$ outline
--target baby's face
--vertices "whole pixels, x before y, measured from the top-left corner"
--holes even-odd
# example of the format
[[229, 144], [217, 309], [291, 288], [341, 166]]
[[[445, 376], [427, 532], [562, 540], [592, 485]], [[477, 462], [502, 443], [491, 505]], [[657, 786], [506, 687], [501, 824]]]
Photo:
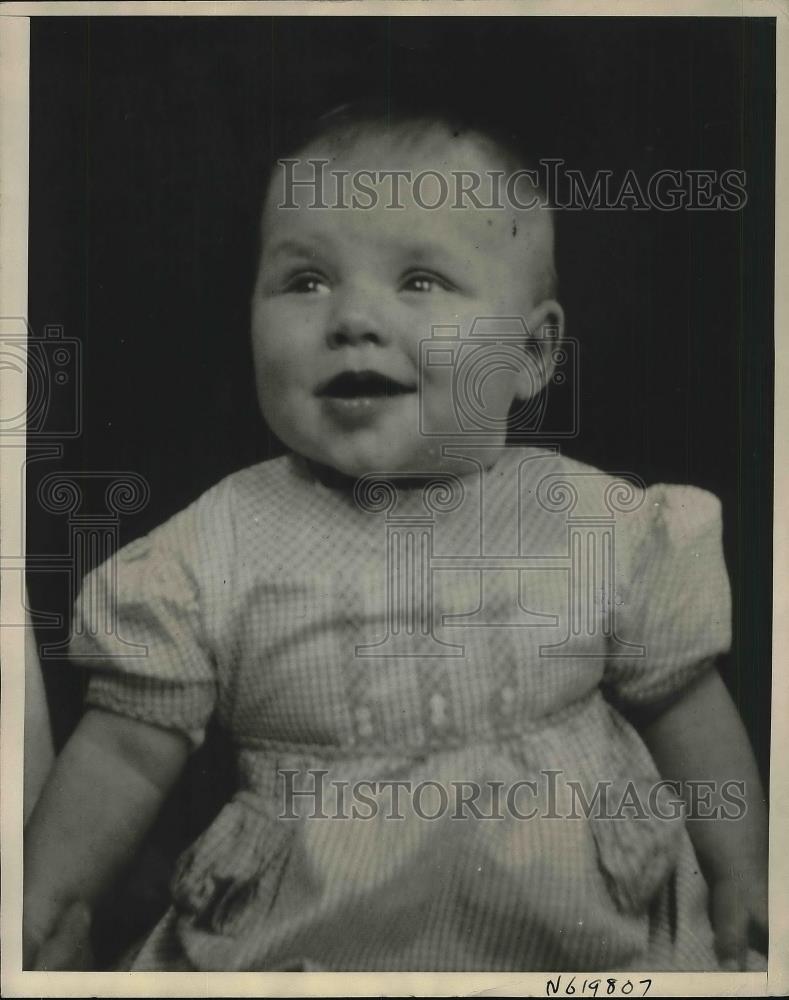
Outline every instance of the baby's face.
[[[522, 317], [531, 331], [548, 316], [555, 321], [560, 307], [535, 301], [532, 277], [538, 266], [539, 225], [550, 225], [545, 218], [525, 225], [526, 216], [546, 215], [537, 208], [530, 213], [451, 207], [452, 201], [429, 211], [412, 200], [410, 185], [403, 184], [402, 209], [390, 208], [390, 186], [380, 186], [377, 207], [314, 209], [310, 190], [294, 188], [297, 209], [276, 208], [283, 191], [279, 178], [274, 181], [264, 212], [262, 253], [252, 307], [252, 333], [258, 391], [264, 418], [283, 442], [302, 456], [354, 477], [370, 472], [432, 472], [448, 465], [441, 458], [441, 444], [458, 438], [452, 367], [425, 364], [420, 377], [421, 345], [435, 326], [457, 326], [465, 338], [477, 317]], [[438, 170], [448, 176], [448, 160], [454, 170], [496, 170], [474, 141], [441, 136], [410, 145], [404, 157], [394, 144], [378, 138], [361, 139], [331, 162], [330, 170]], [[526, 398], [535, 391], [533, 366], [522, 374], [494, 366], [482, 385], [484, 413], [499, 430], [487, 435], [485, 451], [473, 453], [490, 465], [506, 442], [506, 415], [514, 398]], [[420, 195], [430, 205], [437, 193], [426, 183]], [[307, 148], [301, 159], [321, 157], [322, 150]]]

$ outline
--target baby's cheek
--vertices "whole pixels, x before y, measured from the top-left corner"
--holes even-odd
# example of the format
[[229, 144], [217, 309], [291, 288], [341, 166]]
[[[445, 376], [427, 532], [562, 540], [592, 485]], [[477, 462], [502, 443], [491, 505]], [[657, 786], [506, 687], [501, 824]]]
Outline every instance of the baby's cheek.
[[327, 321], [328, 306], [324, 302], [328, 300], [322, 296], [294, 294], [270, 297], [253, 302], [252, 325], [253, 338], [263, 347], [286, 352], [295, 348], [296, 342], [308, 337], [319, 336]]
[[457, 430], [456, 407], [456, 384], [454, 367], [438, 365], [431, 355], [424, 360], [421, 377], [419, 404], [421, 418], [420, 429], [429, 435], [439, 432], [448, 432], [453, 433]]
[[295, 316], [291, 321], [281, 318], [275, 323], [269, 323], [253, 331], [253, 350], [258, 383], [266, 385], [267, 389], [277, 391], [286, 390], [291, 387], [304, 386], [313, 389], [318, 379], [316, 339], [307, 323]]

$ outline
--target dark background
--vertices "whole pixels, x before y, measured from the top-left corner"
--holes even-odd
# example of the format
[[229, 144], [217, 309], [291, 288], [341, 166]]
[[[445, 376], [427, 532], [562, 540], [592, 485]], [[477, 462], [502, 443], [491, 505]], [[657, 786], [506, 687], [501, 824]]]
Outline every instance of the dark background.
[[[63, 553], [69, 544], [66, 518], [42, 512], [35, 492], [41, 477], [57, 469], [135, 471], [151, 484], [151, 503], [120, 523], [121, 543], [149, 530], [227, 473], [278, 452], [255, 404], [247, 328], [263, 170], [277, 136], [289, 122], [356, 96], [386, 93], [393, 100], [440, 94], [527, 130], [535, 158], [560, 157], [587, 177], [604, 168], [621, 178], [631, 167], [643, 183], [658, 169], [742, 169], [747, 175], [748, 205], [738, 212], [558, 212], [558, 270], [569, 335], [581, 341], [581, 435], [563, 446], [567, 454], [610, 470], [632, 470], [649, 482], [687, 482], [712, 490], [723, 500], [726, 554], [734, 596], [734, 646], [721, 668], [752, 736], [762, 771], [768, 776], [771, 619], [774, 134], [774, 20], [669, 18], [205, 18], [35, 18], [31, 19], [29, 317], [35, 335], [53, 323], [83, 344], [82, 435], [64, 442], [62, 458], [29, 464], [28, 553]], [[59, 660], [46, 660], [44, 668], [57, 742], [64, 741], [79, 714], [80, 680]], [[29, 583], [32, 608], [67, 614], [68, 588], [61, 574], [31, 573]], [[65, 397], [48, 415], [52, 428], [67, 420]], [[39, 641], [63, 638], [66, 629], [38, 629]]]

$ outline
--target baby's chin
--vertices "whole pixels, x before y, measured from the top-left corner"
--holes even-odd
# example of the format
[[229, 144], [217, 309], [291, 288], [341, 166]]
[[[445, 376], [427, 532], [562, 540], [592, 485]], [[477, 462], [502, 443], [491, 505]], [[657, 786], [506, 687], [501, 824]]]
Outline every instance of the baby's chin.
[[360, 434], [346, 440], [329, 442], [309, 442], [294, 440], [288, 442], [294, 451], [311, 462], [322, 466], [344, 477], [357, 479], [367, 475], [391, 475], [404, 476], [436, 473], [442, 469], [441, 449], [419, 441], [420, 447], [401, 445], [384, 436]]
[[486, 466], [493, 465], [501, 450], [500, 446], [490, 450], [489, 455], [485, 449], [472, 448], [468, 457], [462, 457], [463, 450], [454, 441], [450, 454], [445, 454], [440, 441], [422, 442], [419, 448], [394, 448], [391, 442], [377, 449], [369, 447], [314, 449], [301, 449], [301, 456], [341, 477], [355, 480], [370, 475], [403, 479], [444, 474], [465, 475], [473, 472], [480, 461]]
[[442, 466], [438, 456], [410, 455], [398, 455], [387, 451], [373, 455], [367, 454], [345, 454], [336, 456], [318, 455], [312, 456], [315, 460], [327, 465], [341, 475], [357, 479], [369, 475], [388, 476], [413, 476], [438, 472]]

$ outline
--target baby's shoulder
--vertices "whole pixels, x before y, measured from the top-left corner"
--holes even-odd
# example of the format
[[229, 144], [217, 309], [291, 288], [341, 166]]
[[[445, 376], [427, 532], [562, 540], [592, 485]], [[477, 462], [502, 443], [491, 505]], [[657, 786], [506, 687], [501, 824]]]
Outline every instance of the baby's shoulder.
[[299, 487], [299, 479], [292, 456], [284, 455], [277, 458], [262, 461], [233, 472], [205, 491], [194, 503], [195, 513], [203, 517], [224, 518], [231, 514], [234, 518], [247, 516], [258, 517], [282, 509], [283, 503], [292, 502]]
[[658, 483], [643, 490], [642, 516], [636, 522], [642, 531], [650, 532], [662, 540], [668, 548], [680, 549], [689, 545], [703, 535], [721, 536], [722, 528], [722, 507], [720, 499], [710, 491], [688, 484], [674, 484]]
[[531, 492], [538, 506], [547, 513], [561, 514], [571, 520], [606, 519], [615, 524], [621, 540], [634, 545], [651, 538], [664, 546], [679, 548], [708, 533], [721, 534], [722, 508], [719, 498], [708, 490], [688, 484], [660, 483], [649, 485], [637, 474], [629, 471], [607, 471], [557, 452], [534, 449], [533, 456], [543, 460], [532, 464]]
[[186, 506], [168, 517], [146, 534], [127, 545], [117, 555], [124, 562], [128, 562], [165, 557], [196, 565], [202, 562], [217, 563], [224, 554], [231, 558], [237, 549], [239, 528], [245, 521], [269, 523], [274, 519], [276, 511], [283, 510], [282, 495], [292, 477], [287, 456], [254, 464], [229, 474], [211, 486]]

